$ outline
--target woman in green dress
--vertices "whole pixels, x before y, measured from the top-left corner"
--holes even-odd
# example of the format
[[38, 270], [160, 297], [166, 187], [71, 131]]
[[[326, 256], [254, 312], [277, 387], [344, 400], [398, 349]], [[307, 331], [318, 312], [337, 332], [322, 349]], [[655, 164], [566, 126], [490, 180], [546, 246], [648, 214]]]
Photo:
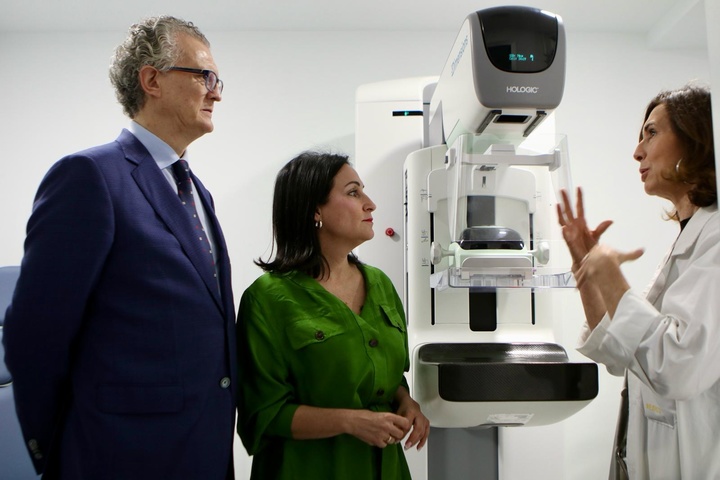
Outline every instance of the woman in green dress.
[[266, 272], [243, 293], [238, 320], [238, 343], [241, 383], [238, 431], [249, 454], [253, 455], [251, 479], [346, 479], [410, 479], [403, 449], [424, 447], [429, 431], [429, 422], [411, 396], [403, 374], [410, 368], [404, 308], [389, 278], [377, 268], [362, 264], [351, 250], [373, 237], [372, 213], [376, 206], [364, 192], [363, 183], [344, 155], [305, 152], [288, 163], [279, 173], [276, 180], [273, 207], [274, 260], [254, 262]]

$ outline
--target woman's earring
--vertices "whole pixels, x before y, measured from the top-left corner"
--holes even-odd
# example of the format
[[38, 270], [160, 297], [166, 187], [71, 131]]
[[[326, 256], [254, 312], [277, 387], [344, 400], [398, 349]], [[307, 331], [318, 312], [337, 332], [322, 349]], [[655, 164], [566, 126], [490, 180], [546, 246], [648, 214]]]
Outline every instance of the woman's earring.
[[676, 164], [675, 169], [676, 174], [679, 174], [679, 171], [680, 165], [683, 159], [681, 157]]
[[317, 229], [321, 229], [323, 225], [322, 220], [320, 220], [315, 222], [315, 226]]

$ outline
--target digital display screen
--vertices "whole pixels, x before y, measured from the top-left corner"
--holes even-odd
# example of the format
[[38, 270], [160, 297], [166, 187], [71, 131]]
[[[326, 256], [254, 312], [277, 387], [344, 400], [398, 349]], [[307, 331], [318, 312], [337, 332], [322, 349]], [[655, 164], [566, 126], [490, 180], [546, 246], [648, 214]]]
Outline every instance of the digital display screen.
[[509, 56], [509, 61], [514, 62], [516, 61], [521, 62], [527, 61], [534, 62], [534, 58], [535, 56], [534, 54], [530, 54], [526, 55], [521, 53], [510, 53]]
[[393, 111], [391, 116], [400, 116], [404, 117], [413, 116], [423, 116], [423, 111], [407, 110], [401, 110], [397, 111]]
[[558, 27], [556, 17], [536, 9], [530, 9], [511, 7], [497, 7], [478, 12], [487, 54], [494, 66], [504, 71], [512, 72], [535, 73], [540, 72], [548, 68], [554, 60], [558, 39]]

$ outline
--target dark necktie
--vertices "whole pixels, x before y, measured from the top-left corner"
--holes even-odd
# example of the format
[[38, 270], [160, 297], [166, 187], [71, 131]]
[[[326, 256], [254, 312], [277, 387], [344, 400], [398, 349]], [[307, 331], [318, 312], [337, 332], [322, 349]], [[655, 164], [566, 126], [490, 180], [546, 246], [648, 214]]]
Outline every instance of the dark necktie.
[[188, 164], [185, 160], [181, 159], [172, 164], [172, 170], [177, 180], [178, 194], [181, 201], [191, 218], [193, 227], [195, 231], [197, 240], [202, 243], [202, 249], [208, 253], [208, 259], [212, 266], [213, 273], [217, 279], [215, 262], [212, 252], [212, 247], [200, 220], [195, 204], [195, 198], [193, 190], [193, 184], [190, 177]]

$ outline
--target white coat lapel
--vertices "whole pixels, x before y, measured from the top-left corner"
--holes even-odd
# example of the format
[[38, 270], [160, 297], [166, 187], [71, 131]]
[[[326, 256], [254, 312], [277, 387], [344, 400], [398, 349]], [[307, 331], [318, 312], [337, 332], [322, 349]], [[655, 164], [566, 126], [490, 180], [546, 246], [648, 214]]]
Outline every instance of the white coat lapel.
[[668, 276], [676, 257], [684, 254], [693, 248], [702, 230], [711, 216], [713, 212], [717, 210], [717, 206], [699, 209], [693, 216], [685, 227], [683, 231], [679, 234], [669, 252], [664, 259], [656, 273], [646, 297], [649, 302], [654, 304], [667, 285]]

